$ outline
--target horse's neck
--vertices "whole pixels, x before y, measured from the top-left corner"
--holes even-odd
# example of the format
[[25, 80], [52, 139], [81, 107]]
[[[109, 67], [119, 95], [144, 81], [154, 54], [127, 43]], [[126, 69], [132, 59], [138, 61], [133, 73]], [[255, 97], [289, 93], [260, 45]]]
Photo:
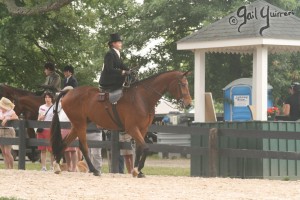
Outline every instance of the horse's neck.
[[147, 83], [143, 84], [146, 90], [147, 91], [145, 96], [148, 104], [149, 106], [154, 108], [157, 103], [166, 92], [169, 84], [173, 79], [173, 77], [168, 74], [163, 74], [156, 78], [150, 82], [149, 80], [147, 85]]
[[12, 96], [17, 96], [30, 95], [34, 95], [34, 93], [32, 92], [20, 89], [9, 86], [5, 86], [7, 87], [7, 93], [12, 94]]

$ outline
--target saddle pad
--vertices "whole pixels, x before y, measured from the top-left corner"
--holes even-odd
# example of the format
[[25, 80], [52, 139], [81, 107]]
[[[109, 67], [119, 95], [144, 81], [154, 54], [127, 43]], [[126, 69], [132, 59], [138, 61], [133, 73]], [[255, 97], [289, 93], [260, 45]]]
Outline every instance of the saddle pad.
[[122, 97], [123, 93], [122, 89], [117, 89], [117, 90], [110, 92], [109, 93], [109, 99], [110, 103], [114, 104], [117, 103], [118, 100]]

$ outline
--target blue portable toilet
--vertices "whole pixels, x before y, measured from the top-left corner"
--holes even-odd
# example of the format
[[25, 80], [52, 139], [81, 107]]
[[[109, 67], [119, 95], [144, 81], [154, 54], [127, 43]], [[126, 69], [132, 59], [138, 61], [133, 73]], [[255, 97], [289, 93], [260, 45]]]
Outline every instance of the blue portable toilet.
[[[223, 88], [224, 100], [224, 120], [227, 121], [244, 121], [251, 120], [251, 114], [248, 105], [252, 105], [252, 78], [242, 78], [235, 80], [230, 83], [225, 87]], [[272, 86], [268, 84], [268, 107], [272, 107], [273, 105], [272, 92], [273, 87]]]

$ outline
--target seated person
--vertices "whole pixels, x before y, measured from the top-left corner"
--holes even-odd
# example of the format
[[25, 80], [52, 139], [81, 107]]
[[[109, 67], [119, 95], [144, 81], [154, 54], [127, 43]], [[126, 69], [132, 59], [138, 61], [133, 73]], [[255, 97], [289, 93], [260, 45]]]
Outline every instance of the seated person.
[[289, 93], [292, 95], [286, 99], [283, 106], [283, 114], [286, 116], [288, 116], [290, 121], [296, 121], [300, 119], [300, 83], [296, 82], [293, 82], [289, 88]]

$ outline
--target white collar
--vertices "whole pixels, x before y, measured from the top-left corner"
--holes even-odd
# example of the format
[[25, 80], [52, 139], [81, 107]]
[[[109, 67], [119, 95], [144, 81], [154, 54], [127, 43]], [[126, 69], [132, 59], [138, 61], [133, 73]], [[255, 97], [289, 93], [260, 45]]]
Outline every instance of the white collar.
[[119, 57], [120, 59], [120, 51], [114, 48], [113, 48]]

